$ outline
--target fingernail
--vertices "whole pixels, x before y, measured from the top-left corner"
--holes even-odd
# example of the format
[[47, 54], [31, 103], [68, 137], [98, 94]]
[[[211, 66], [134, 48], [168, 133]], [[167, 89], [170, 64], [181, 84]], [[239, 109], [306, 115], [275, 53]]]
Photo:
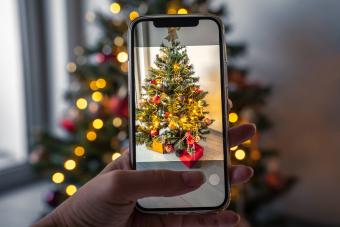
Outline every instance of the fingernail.
[[203, 173], [198, 171], [185, 171], [187, 172], [183, 172], [182, 175], [183, 182], [189, 187], [197, 187], [204, 183], [205, 180], [204, 177]]

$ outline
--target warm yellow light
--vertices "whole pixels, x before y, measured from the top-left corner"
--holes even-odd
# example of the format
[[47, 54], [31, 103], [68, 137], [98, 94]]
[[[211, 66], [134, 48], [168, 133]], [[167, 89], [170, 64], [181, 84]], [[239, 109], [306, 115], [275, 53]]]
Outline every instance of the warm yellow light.
[[230, 148], [231, 151], [235, 151], [238, 147], [239, 146], [235, 146]]
[[72, 73], [76, 71], [77, 67], [75, 63], [73, 62], [69, 62], [68, 64], [67, 62], [66, 68], [68, 72]]
[[67, 186], [65, 191], [67, 192], [65, 193], [69, 196], [71, 196], [77, 191], [77, 187], [76, 186], [71, 184], [72, 185], [69, 185]]
[[119, 47], [123, 46], [124, 42], [124, 39], [122, 37], [118, 36], [114, 38], [114, 44]]
[[239, 160], [243, 160], [244, 159], [246, 155], [244, 150], [240, 149], [236, 150], [235, 154], [235, 158]]
[[115, 117], [112, 122], [113, 126], [118, 127], [120, 127], [122, 124], [122, 119], [118, 117]]
[[131, 11], [129, 15], [130, 20], [133, 20], [139, 16], [139, 13], [136, 11]]
[[64, 174], [60, 172], [57, 172], [53, 174], [52, 177], [52, 181], [57, 184], [62, 183], [64, 180]]
[[96, 140], [97, 136], [96, 132], [92, 131], [88, 131], [86, 135], [86, 137], [89, 141], [93, 141]]
[[121, 64], [120, 68], [122, 72], [128, 72], [128, 65], [126, 61], [125, 63]]
[[113, 153], [112, 158], [112, 160], [114, 160], [120, 157], [121, 155], [122, 154], [115, 152], [117, 153]]
[[176, 12], [179, 14], [187, 14], [188, 12], [185, 8], [181, 8]]
[[106, 86], [106, 80], [102, 78], [99, 78], [96, 82], [96, 86], [99, 88], [105, 88]]
[[95, 91], [94, 93], [93, 91], [91, 98], [92, 96], [92, 100], [96, 102], [100, 102], [102, 100], [103, 96], [101, 92], [97, 91]]
[[102, 128], [104, 124], [102, 120], [100, 119], [95, 119], [92, 123], [92, 124], [95, 129], [101, 129]]
[[74, 160], [70, 159], [68, 160], [66, 160], [64, 164], [64, 168], [68, 170], [73, 170], [76, 166], [76, 162]]
[[242, 143], [245, 144], [251, 144], [251, 140], [249, 139], [244, 142]]
[[118, 52], [117, 59], [118, 61], [122, 63], [126, 62], [128, 59], [128, 54], [125, 52], [120, 52], [119, 54]]
[[85, 154], [85, 150], [84, 147], [80, 146], [78, 146], [74, 148], [74, 153], [76, 156], [80, 156], [79, 157], [84, 155]]
[[115, 14], [119, 13], [121, 9], [121, 7], [119, 3], [114, 2], [114, 4], [113, 2], [110, 6], [110, 11]]
[[260, 159], [261, 157], [260, 151], [257, 149], [253, 149], [250, 154], [251, 159], [255, 160], [256, 161]]
[[94, 91], [97, 90], [98, 90], [98, 88], [96, 84], [96, 83], [95, 79], [94, 81], [91, 81], [89, 85], [90, 89]]
[[238, 115], [235, 113], [230, 113], [229, 116], [229, 122], [233, 123], [237, 122], [238, 118]]
[[167, 14], [176, 14], [177, 12], [175, 8], [170, 8], [167, 10]]
[[76, 106], [80, 109], [85, 109], [87, 106], [87, 100], [83, 98], [79, 98], [76, 102]]

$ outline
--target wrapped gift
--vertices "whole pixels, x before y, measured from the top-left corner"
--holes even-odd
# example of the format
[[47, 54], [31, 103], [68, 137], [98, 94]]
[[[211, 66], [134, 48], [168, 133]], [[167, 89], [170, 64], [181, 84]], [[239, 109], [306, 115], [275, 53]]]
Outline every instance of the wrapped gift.
[[148, 147], [150, 150], [161, 153], [164, 153], [163, 144], [156, 140], [153, 140], [153, 141], [150, 147]]
[[186, 150], [182, 150], [181, 155], [179, 158], [183, 163], [185, 165], [189, 168], [192, 168], [193, 166], [203, 155], [204, 148], [198, 144], [197, 143], [193, 143], [195, 144], [191, 145], [193, 150], [190, 154], [186, 148]]

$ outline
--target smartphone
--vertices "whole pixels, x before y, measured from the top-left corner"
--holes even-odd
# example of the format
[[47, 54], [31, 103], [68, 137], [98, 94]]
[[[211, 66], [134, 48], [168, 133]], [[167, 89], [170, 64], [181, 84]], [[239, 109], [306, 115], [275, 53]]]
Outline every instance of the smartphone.
[[136, 207], [143, 212], [170, 213], [197, 212], [207, 212], [225, 208], [230, 200], [230, 185], [228, 169], [229, 161], [228, 152], [227, 109], [226, 51], [223, 25], [218, 17], [207, 15], [161, 15], [140, 17], [132, 22], [129, 29], [129, 75], [130, 149], [133, 169], [139, 170], [156, 169], [167, 169], [179, 171], [187, 171], [198, 170], [204, 173], [206, 181], [200, 188], [187, 194], [171, 197], [150, 197], [139, 199]]

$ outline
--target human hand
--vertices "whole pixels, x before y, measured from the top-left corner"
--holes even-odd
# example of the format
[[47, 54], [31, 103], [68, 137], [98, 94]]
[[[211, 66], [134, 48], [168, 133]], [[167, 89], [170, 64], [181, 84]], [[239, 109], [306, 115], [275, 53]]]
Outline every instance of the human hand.
[[[131, 170], [129, 157], [130, 157], [128, 150], [119, 158], [111, 163], [97, 176], [91, 180], [77, 191], [73, 196], [68, 199], [51, 213], [35, 225], [35, 227], [44, 226], [112, 226], [118, 227], [133, 226], [145, 226], [150, 227], [157, 226], [165, 226], [169, 227], [176, 226], [188, 227], [205, 226], [235, 226], [239, 220], [239, 216], [231, 211], [221, 211], [216, 213], [180, 215], [169, 215], [147, 214], [141, 213], [134, 209], [137, 199], [150, 196], [173, 196], [187, 193], [200, 187], [204, 182], [204, 177], [202, 173], [198, 171], [145, 170], [141, 171]], [[246, 124], [229, 129], [229, 142], [231, 146], [235, 146], [239, 144], [253, 136], [255, 132], [255, 126], [252, 124]], [[231, 184], [245, 183], [252, 175], [254, 171], [250, 168], [242, 165], [234, 166], [230, 167]]]

